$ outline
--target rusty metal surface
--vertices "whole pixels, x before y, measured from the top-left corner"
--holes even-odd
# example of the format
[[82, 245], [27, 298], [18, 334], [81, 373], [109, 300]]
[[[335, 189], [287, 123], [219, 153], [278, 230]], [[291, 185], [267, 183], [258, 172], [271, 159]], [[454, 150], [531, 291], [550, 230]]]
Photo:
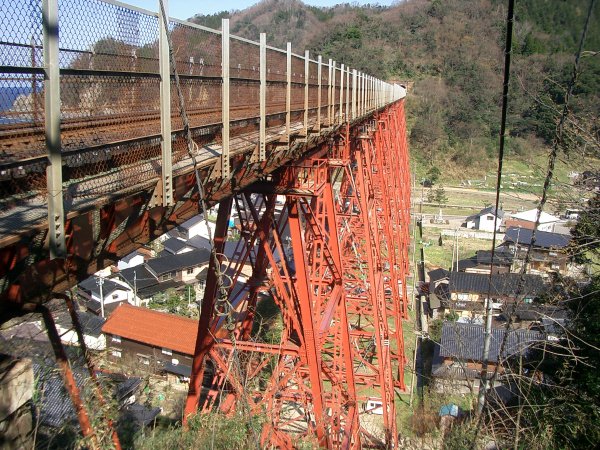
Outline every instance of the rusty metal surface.
[[[45, 82], [49, 73], [44, 60], [46, 49], [43, 15], [46, 3], [26, 0], [12, 0], [0, 12], [0, 263], [0, 304], [9, 300], [9, 309], [26, 301], [36, 303], [104, 266], [197, 213], [197, 194], [194, 190], [192, 155], [198, 162], [211, 204], [277, 170], [284, 163], [314, 151], [315, 146], [334, 139], [346, 125], [338, 117], [340, 105], [345, 114], [346, 103], [340, 104], [341, 71], [336, 70], [333, 97], [335, 124], [327, 123], [329, 71], [323, 69], [320, 81], [314, 55], [308, 62], [308, 80], [305, 76], [305, 58], [295, 53], [291, 55], [290, 92], [288, 100], [286, 52], [267, 46], [266, 131], [265, 161], [256, 164], [250, 157], [259, 144], [260, 47], [257, 43], [231, 36], [230, 41], [230, 178], [217, 178], [213, 170], [222, 155], [221, 32], [170, 18], [169, 24], [175, 60], [195, 148], [189, 155], [171, 76], [171, 109], [174, 204], [169, 208], [158, 208], [156, 186], [162, 174], [158, 13], [103, 0], [58, 0], [58, 82], [60, 119], [59, 148], [61, 171], [49, 165], [47, 140]], [[50, 198], [48, 173], [61, 174], [64, 215], [49, 224], [64, 223], [67, 258], [53, 260], [48, 254], [48, 203]], [[359, 121], [385, 106], [372, 92], [370, 108]], [[317, 120], [319, 80], [322, 86], [320, 124]], [[289, 140], [286, 127], [286, 114], [291, 118]], [[307, 127], [304, 123], [306, 98], [308, 102]]]

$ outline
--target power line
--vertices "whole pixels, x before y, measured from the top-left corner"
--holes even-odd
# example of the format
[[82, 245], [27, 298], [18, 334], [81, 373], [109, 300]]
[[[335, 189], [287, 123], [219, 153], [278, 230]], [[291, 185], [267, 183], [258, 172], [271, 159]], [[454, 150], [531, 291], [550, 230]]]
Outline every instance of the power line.
[[[488, 284], [491, 290], [491, 280], [493, 271], [495, 252], [497, 233], [498, 211], [500, 200], [500, 194], [504, 153], [506, 128], [508, 105], [508, 96], [510, 77], [510, 69], [512, 49], [512, 41], [514, 17], [514, 8], [515, 0], [509, 0], [509, 5], [507, 15], [507, 25], [505, 49], [504, 74], [500, 137], [496, 189], [494, 224], [492, 243], [489, 281]], [[488, 293], [486, 303], [484, 343], [482, 361], [481, 377], [478, 398], [478, 406], [477, 411], [479, 415], [483, 410], [485, 402], [485, 393], [487, 389], [487, 371], [490, 349], [493, 305], [489, 291]]]
[[[540, 202], [537, 209], [536, 220], [532, 232], [531, 240], [528, 244], [526, 253], [520, 273], [520, 277], [517, 288], [517, 295], [508, 315], [508, 322], [506, 328], [509, 331], [513, 323], [515, 312], [518, 305], [518, 298], [524, 286], [525, 272], [531, 257], [531, 252], [536, 239], [536, 232], [539, 225], [542, 211], [546, 203], [549, 188], [553, 178], [555, 165], [559, 150], [563, 142], [564, 132], [564, 125], [567, 119], [569, 112], [569, 104], [579, 73], [580, 59], [587, 34], [590, 20], [594, 5], [596, 0], [591, 0], [589, 6], [587, 13], [586, 20], [582, 33], [575, 59], [572, 75], [566, 90], [565, 100], [560, 119], [557, 125], [553, 146], [548, 159], [548, 165]], [[486, 401], [487, 390], [480, 388], [478, 408], [480, 413], [482, 411]], [[508, 338], [508, 333], [505, 333], [499, 349], [498, 358], [498, 363], [507, 344]], [[489, 380], [489, 384], [493, 383], [494, 379], [497, 377], [500, 364], [496, 364], [494, 371]], [[511, 15], [511, 4], [514, 9], [514, 0], [510, 0], [509, 5], [509, 19]], [[477, 432], [482, 424], [482, 415], [480, 415], [477, 426]], [[487, 360], [484, 360], [485, 368], [487, 370]], [[509, 24], [512, 31], [512, 20]]]

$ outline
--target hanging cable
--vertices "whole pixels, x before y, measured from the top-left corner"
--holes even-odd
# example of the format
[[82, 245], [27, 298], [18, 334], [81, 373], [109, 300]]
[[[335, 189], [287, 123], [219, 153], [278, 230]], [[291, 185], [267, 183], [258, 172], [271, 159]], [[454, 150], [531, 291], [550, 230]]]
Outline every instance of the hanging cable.
[[[515, 299], [520, 296], [524, 286], [526, 269], [531, 257], [531, 251], [536, 240], [536, 232], [540, 223], [541, 214], [547, 200], [548, 191], [553, 178], [555, 163], [558, 156], [558, 152], [563, 142], [564, 126], [569, 113], [569, 105], [573, 90], [579, 76], [580, 60], [588, 30], [591, 16], [596, 0], [590, 0], [585, 23], [575, 57], [572, 75], [566, 90], [565, 99], [560, 119], [557, 125], [552, 150], [549, 155], [546, 176], [539, 205], [537, 209], [536, 219], [520, 273], [520, 277], [516, 291]], [[513, 322], [518, 302], [516, 299], [508, 313], [507, 331], [504, 335], [498, 353], [498, 361], [499, 363], [508, 341], [508, 334]], [[478, 412], [482, 412], [486, 402], [487, 391], [480, 386]], [[492, 384], [497, 376], [500, 364], [496, 364], [488, 384]], [[475, 436], [477, 436], [482, 423], [482, 415], [480, 415], [477, 426]], [[511, 4], [514, 9], [514, 0], [509, 1], [509, 19], [511, 16]], [[487, 373], [487, 360], [484, 360], [484, 368]], [[512, 31], [512, 17], [509, 26]], [[501, 129], [504, 133], [504, 121]], [[500, 185], [496, 186], [498, 192]], [[493, 252], [492, 254], [492, 265], [493, 263]], [[484, 370], [482, 368], [482, 378]]]
[[[491, 291], [491, 281], [493, 270], [497, 233], [498, 210], [500, 201], [500, 193], [505, 142], [508, 102], [508, 95], [510, 79], [510, 71], [512, 48], [512, 42], [514, 15], [514, 8], [515, 0], [509, 0], [507, 16], [507, 27], [505, 45], [504, 78], [503, 84], [502, 103], [500, 137], [498, 159], [495, 203], [494, 226], [492, 242], [490, 274], [488, 284]], [[491, 341], [491, 333], [493, 306], [490, 293], [488, 292], [486, 302], [484, 342], [480, 386], [478, 398], [478, 406], [477, 411], [479, 415], [483, 410], [485, 399], [485, 394], [487, 387], [487, 371]]]
[[186, 141], [188, 154], [191, 159], [192, 163], [199, 195], [199, 201], [207, 231], [208, 237], [211, 247], [211, 257], [217, 276], [217, 284], [218, 294], [216, 302], [219, 306], [215, 305], [215, 308], [221, 311], [228, 311], [228, 317], [232, 316], [233, 308], [228, 299], [228, 288], [223, 282], [223, 274], [221, 270], [221, 264], [217, 254], [211, 230], [208, 222], [207, 213], [207, 206], [203, 184], [200, 175], [197, 160], [194, 153], [198, 150], [197, 144], [193, 141], [192, 136], [181, 87], [180, 80], [173, 51], [172, 39], [169, 30], [169, 22], [165, 10], [163, 0], [159, 0], [161, 12], [161, 16], [165, 27], [170, 63], [174, 76], [178, 99], [179, 113], [183, 123], [183, 128]]

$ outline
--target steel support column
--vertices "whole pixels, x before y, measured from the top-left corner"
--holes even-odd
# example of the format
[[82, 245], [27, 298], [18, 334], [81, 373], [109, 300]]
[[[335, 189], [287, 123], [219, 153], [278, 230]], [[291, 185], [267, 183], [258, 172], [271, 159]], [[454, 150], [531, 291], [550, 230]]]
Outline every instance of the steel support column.
[[214, 336], [211, 324], [220, 286], [220, 282], [218, 274], [221, 269], [222, 255], [226, 239], [229, 219], [232, 203], [231, 197], [220, 202], [214, 238], [214, 254], [209, 263], [204, 295], [201, 309], [196, 342], [189, 387], [184, 414], [184, 422], [192, 415], [196, 413], [201, 392], [206, 356], [214, 344]]

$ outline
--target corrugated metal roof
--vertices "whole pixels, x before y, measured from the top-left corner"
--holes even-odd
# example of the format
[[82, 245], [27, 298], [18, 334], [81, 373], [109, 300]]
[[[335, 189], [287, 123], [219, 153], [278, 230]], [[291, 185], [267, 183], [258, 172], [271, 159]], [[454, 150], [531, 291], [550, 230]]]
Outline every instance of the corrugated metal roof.
[[[484, 340], [484, 327], [481, 325], [457, 323], [458, 322], [444, 322], [442, 330], [442, 335], [440, 343], [440, 356], [457, 359], [468, 360], [481, 361], [482, 357]], [[502, 357], [505, 358], [523, 352], [527, 352], [534, 344], [545, 340], [544, 336], [541, 332], [520, 329], [508, 331], [508, 336], [506, 345]], [[501, 344], [507, 331], [504, 329], [493, 328], [490, 345], [490, 352], [489, 357], [490, 361], [497, 361]]]
[[194, 354], [198, 325], [198, 321], [180, 316], [164, 313], [144, 308], [132, 306], [128, 304], [123, 304], [116, 308], [101, 330], [105, 333], [118, 336], [156, 347], [167, 348], [190, 356]]

